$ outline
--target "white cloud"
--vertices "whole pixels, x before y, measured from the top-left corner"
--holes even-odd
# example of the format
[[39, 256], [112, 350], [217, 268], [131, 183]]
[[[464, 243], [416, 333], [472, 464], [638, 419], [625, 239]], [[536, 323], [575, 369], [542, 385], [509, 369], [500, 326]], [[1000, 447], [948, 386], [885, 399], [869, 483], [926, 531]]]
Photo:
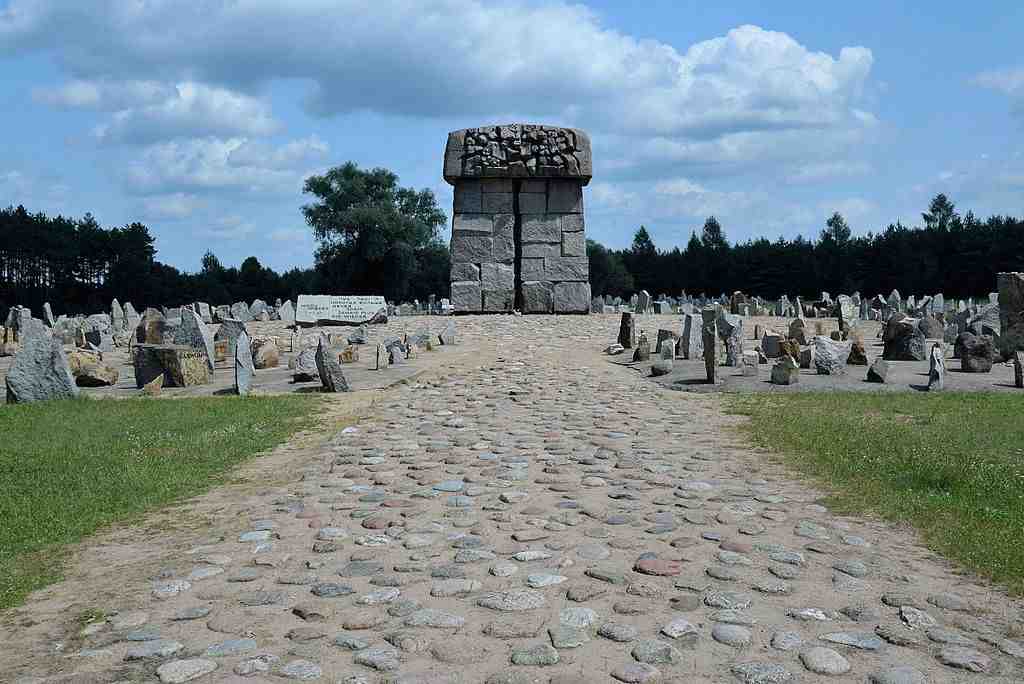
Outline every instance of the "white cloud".
[[813, 183], [843, 177], [863, 176], [871, 171], [871, 165], [864, 161], [850, 160], [829, 161], [815, 162], [797, 165], [787, 176], [787, 180], [793, 183]]
[[88, 80], [74, 80], [58, 87], [41, 87], [33, 89], [32, 96], [35, 101], [55, 107], [70, 109], [91, 109], [107, 111], [113, 111], [145, 105], [154, 105], [178, 96], [174, 86], [153, 81], [130, 80], [126, 81]]
[[99, 131], [104, 137], [154, 140], [159, 131], [178, 130], [184, 135], [261, 135], [273, 122], [249, 94], [278, 79], [305, 80], [313, 85], [305, 105], [319, 116], [362, 111], [421, 117], [471, 117], [485, 122], [513, 104], [535, 116], [648, 141], [662, 140], [689, 148], [689, 155], [710, 164], [729, 147], [728, 138], [750, 134], [770, 140], [792, 130], [842, 133], [873, 127], [876, 118], [860, 102], [874, 59], [866, 47], [842, 47], [835, 56], [806, 48], [787, 34], [746, 25], [682, 49], [656, 40], [638, 39], [604, 26], [597, 15], [582, 5], [468, 0], [377, 0], [267, 2], [259, 0], [199, 3], [45, 0], [13, 0], [0, 19], [0, 52], [58, 48], [62, 63], [84, 79], [141, 80], [190, 84], [195, 91], [125, 111]]
[[123, 109], [115, 112], [109, 122], [97, 126], [94, 132], [95, 137], [102, 141], [142, 144], [182, 137], [225, 136], [237, 135], [256, 136], [270, 135], [279, 129], [279, 125], [270, 114], [269, 105], [258, 99], [225, 89], [194, 82], [184, 82], [176, 85], [170, 95], [161, 101]]
[[291, 141], [279, 147], [275, 148], [261, 141], [248, 140], [230, 152], [228, 160], [232, 166], [260, 166], [276, 169], [291, 168], [310, 159], [323, 157], [329, 150], [329, 145], [314, 135], [305, 138]]
[[215, 239], [228, 241], [246, 238], [252, 235], [256, 230], [253, 224], [238, 215], [229, 215], [214, 221], [212, 225], [200, 228], [197, 232], [201, 235]]
[[[161, 194], [165, 193], [226, 191], [256, 194], [274, 193], [279, 194], [294, 193], [304, 179], [299, 171], [261, 164], [259, 159], [247, 159], [244, 164], [232, 160], [232, 154], [249, 142], [244, 138], [221, 139], [212, 137], [160, 143], [144, 148], [140, 157], [130, 165], [124, 178], [128, 191], [138, 194]], [[280, 153], [281, 148], [271, 149], [271, 158]]]
[[146, 197], [140, 203], [139, 210], [141, 215], [145, 218], [157, 220], [182, 220], [193, 216], [197, 211], [206, 207], [207, 202], [193, 195], [181, 192], [171, 194]]
[[985, 71], [975, 76], [971, 81], [979, 86], [999, 91], [1007, 95], [1013, 96], [1024, 93], [1024, 67]]

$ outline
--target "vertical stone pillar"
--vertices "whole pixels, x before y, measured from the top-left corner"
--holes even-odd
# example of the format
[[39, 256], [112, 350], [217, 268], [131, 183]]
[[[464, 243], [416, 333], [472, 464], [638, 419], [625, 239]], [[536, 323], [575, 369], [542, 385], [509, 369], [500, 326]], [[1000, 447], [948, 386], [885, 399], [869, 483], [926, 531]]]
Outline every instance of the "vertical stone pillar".
[[517, 308], [526, 313], [588, 313], [590, 309], [589, 272], [585, 241], [582, 187], [591, 179], [590, 139], [580, 130], [537, 125], [517, 124], [466, 129], [449, 134], [445, 155], [444, 179], [454, 186], [454, 199], [451, 250], [451, 302], [456, 313], [507, 312]]

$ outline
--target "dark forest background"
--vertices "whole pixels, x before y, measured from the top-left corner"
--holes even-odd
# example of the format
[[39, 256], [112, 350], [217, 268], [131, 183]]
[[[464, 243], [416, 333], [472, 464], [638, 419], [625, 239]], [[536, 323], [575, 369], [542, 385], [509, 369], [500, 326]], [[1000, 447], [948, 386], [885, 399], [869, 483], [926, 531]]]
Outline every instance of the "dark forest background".
[[[449, 253], [439, 234], [447, 219], [431, 191], [399, 187], [397, 175], [385, 169], [364, 170], [350, 162], [306, 180], [304, 191], [314, 200], [300, 209], [318, 241], [313, 266], [277, 273], [250, 256], [237, 266], [224, 266], [212, 252], [205, 253], [200, 271], [190, 274], [160, 262], [148, 227], [140, 223], [104, 229], [90, 213], [79, 219], [33, 213], [21, 206], [0, 210], [0, 311], [18, 303], [38, 311], [48, 300], [55, 314], [106, 311], [114, 298], [142, 307], [178, 305], [198, 301], [220, 304], [238, 301], [293, 299], [300, 293], [380, 294], [395, 302], [448, 296]], [[920, 226], [891, 224], [879, 232], [856, 237], [838, 212], [827, 219], [819, 235], [771, 241], [764, 237], [732, 245], [718, 219], [709, 216], [700, 231], [694, 231], [686, 245], [660, 249], [641, 225], [628, 249], [612, 250], [592, 240], [587, 243], [593, 293], [627, 297], [638, 290], [677, 296], [682, 293], [716, 295], [738, 290], [768, 298], [799, 295], [814, 299], [824, 290], [833, 293], [886, 294], [897, 288], [903, 295], [944, 293], [947, 297], [983, 296], [994, 289], [996, 272], [1024, 270], [1024, 220], [999, 215], [980, 220], [970, 212], [961, 215], [947, 196], [937, 195], [922, 214]]]

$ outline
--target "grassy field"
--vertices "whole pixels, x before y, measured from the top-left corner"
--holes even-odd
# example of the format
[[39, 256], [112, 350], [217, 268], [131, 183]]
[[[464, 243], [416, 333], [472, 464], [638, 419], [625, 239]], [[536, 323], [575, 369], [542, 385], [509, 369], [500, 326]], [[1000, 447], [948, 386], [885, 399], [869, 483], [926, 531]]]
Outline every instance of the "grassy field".
[[777, 396], [756, 395], [732, 398], [731, 410], [751, 417], [746, 428], [755, 443], [780, 453], [785, 463], [810, 476], [832, 492], [828, 503], [838, 511], [876, 514], [889, 520], [910, 523], [921, 532], [927, 546], [1006, 586], [1016, 594], [1024, 593], [1024, 413], [1024, 393], [892, 393], [880, 394], [815, 392]]
[[178, 399], [174, 400], [79, 400], [0, 407], [0, 609], [19, 604], [29, 592], [60, 578], [64, 545], [74, 543], [98, 529], [175, 500], [195, 495], [225, 480], [233, 466], [284, 441], [290, 434], [310, 423], [318, 408], [318, 398], [306, 396]]

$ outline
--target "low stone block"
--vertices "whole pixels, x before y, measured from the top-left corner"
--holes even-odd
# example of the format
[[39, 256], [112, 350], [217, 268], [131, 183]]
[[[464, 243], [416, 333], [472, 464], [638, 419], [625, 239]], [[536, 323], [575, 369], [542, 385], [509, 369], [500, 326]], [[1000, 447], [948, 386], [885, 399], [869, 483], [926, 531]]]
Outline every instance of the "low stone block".
[[451, 267], [451, 281], [480, 281], [480, 268], [477, 264], [469, 263], [453, 263]]
[[466, 180], [455, 185], [454, 192], [454, 212], [459, 213], [477, 213], [482, 211], [482, 199], [481, 186], [480, 182]]
[[491, 290], [513, 290], [515, 276], [513, 266], [499, 263], [486, 263], [481, 265], [480, 274], [481, 287], [484, 291]]
[[582, 212], [582, 187], [580, 182], [553, 180], [548, 183], [548, 212], [578, 213]]
[[586, 257], [586, 248], [584, 232], [562, 232], [561, 256], [570, 257]]
[[511, 288], [491, 289], [482, 288], [483, 311], [492, 313], [499, 312], [509, 312], [513, 310], [514, 304], [514, 290]]
[[466, 213], [455, 213], [453, 220], [453, 234], [457, 233], [462, 234], [470, 233], [474, 234], [491, 235], [493, 231], [493, 218], [491, 214], [483, 213], [476, 214]]
[[520, 192], [519, 197], [519, 210], [520, 214], [545, 214], [547, 210], [547, 201], [546, 194], [542, 192], [535, 193], [527, 192]]
[[584, 219], [583, 214], [566, 214], [561, 216], [560, 222], [563, 233], [568, 232], [582, 232], [584, 229]]
[[511, 192], [507, 193], [486, 193], [482, 195], [482, 205], [484, 213], [505, 213], [513, 211], [513, 195]]
[[545, 314], [553, 312], [553, 289], [551, 283], [540, 281], [524, 281], [521, 285], [521, 289], [523, 297], [523, 309], [524, 313], [533, 314]]
[[134, 357], [133, 361], [137, 388], [141, 389], [159, 375], [164, 375], [164, 387], [187, 387], [206, 384], [210, 382], [211, 375], [205, 352], [183, 345], [137, 345], [134, 349]]
[[590, 284], [586, 282], [561, 282], [555, 284], [553, 293], [554, 313], [588, 313], [591, 294]]
[[539, 258], [522, 258], [520, 262], [521, 279], [525, 281], [530, 280], [541, 280], [545, 279], [545, 259]]
[[589, 265], [587, 257], [553, 257], [544, 259], [545, 267], [545, 279], [555, 281], [587, 281], [589, 274]]
[[521, 239], [523, 243], [537, 242], [556, 243], [561, 243], [561, 228], [558, 218], [542, 214], [522, 216], [522, 224]]
[[[560, 244], [556, 243], [533, 243], [522, 245], [522, 258], [527, 259], [540, 259], [548, 257], [553, 257], [562, 256], [562, 248]], [[539, 273], [543, 272], [543, 264], [541, 263], [539, 267], [540, 269]]]
[[467, 262], [474, 263], [484, 263], [492, 261], [492, 255], [493, 241], [491, 236], [460, 232], [453, 234], [451, 242], [451, 256], [452, 262], [459, 263]]
[[452, 304], [455, 311], [466, 312], [477, 312], [482, 310], [482, 291], [480, 281], [457, 281], [451, 283], [451, 290]]

